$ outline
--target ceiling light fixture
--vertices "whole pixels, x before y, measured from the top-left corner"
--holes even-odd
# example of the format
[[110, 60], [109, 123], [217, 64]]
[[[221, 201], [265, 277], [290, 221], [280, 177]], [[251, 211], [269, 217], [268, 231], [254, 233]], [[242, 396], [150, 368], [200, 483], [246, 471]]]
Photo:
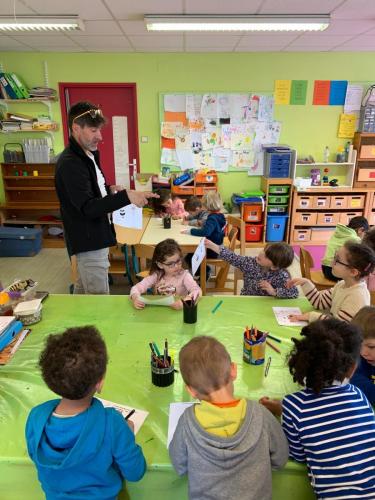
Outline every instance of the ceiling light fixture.
[[4, 16], [0, 16], [0, 31], [56, 31], [65, 31], [84, 30], [84, 23], [75, 15], [71, 15], [69, 16]]
[[273, 14], [268, 15], [264, 14], [254, 15], [203, 15], [194, 14], [190, 15], [145, 15], [144, 19], [148, 31], [322, 31], [329, 26], [330, 15], [295, 15]]

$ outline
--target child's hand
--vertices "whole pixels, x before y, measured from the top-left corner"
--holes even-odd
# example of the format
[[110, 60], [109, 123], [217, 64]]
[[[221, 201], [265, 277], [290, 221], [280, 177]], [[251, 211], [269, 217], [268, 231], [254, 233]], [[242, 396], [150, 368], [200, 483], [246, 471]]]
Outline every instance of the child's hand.
[[291, 279], [287, 280], [286, 284], [286, 288], [291, 288], [294, 286], [301, 286], [310, 281], [306, 278], [293, 278], [295, 279]]
[[268, 295], [275, 296], [276, 296], [276, 291], [272, 286], [270, 283], [265, 280], [261, 280], [259, 283], [260, 288], [264, 291], [268, 293]]
[[140, 301], [139, 296], [137, 296], [136, 295], [131, 297], [132, 302], [135, 309], [143, 309], [145, 306], [144, 302]]
[[220, 246], [216, 244], [210, 240], [206, 238], [205, 237], [204, 243], [206, 248], [208, 248], [219, 254], [220, 250]]
[[199, 299], [201, 295], [201, 291], [199, 290], [195, 290], [191, 292], [183, 299], [186, 300], [194, 300], [192, 301], [196, 302], [198, 298]]
[[267, 397], [262, 397], [259, 401], [259, 403], [266, 407], [273, 415], [277, 416], [281, 416], [282, 412], [282, 405], [280, 400], [275, 399], [271, 399]]
[[304, 321], [308, 321], [309, 319], [309, 313], [303, 313], [305, 314], [301, 314], [289, 315], [288, 318], [291, 322]]
[[128, 425], [134, 434], [134, 422], [132, 420], [128, 419], [128, 420], [125, 421], [129, 424]]
[[174, 303], [170, 305], [171, 308], [175, 310], [179, 310], [183, 309], [183, 303], [181, 299], [178, 300], [174, 302]]

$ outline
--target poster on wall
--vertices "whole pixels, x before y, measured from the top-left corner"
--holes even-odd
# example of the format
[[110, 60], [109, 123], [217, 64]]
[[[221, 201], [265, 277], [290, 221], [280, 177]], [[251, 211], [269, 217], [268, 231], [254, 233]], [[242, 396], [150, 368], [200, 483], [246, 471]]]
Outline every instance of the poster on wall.
[[221, 172], [236, 171], [244, 171], [251, 175], [259, 176], [263, 174], [262, 144], [279, 143], [281, 128], [281, 123], [274, 120], [274, 96], [250, 93], [219, 93], [207, 92], [199, 94], [188, 93], [184, 94], [161, 94], [160, 103], [161, 151], [161, 166], [168, 166], [174, 169], [185, 170], [214, 169]]

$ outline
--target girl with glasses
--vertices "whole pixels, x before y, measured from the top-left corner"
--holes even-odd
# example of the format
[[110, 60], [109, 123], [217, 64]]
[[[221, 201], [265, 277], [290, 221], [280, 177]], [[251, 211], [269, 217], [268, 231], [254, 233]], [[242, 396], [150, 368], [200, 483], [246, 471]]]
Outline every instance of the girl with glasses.
[[[146, 293], [148, 289], [152, 289], [154, 294], [159, 295], [175, 295], [179, 297], [188, 297], [196, 301], [202, 294], [200, 287], [195, 281], [189, 271], [182, 268], [183, 258], [181, 249], [176, 241], [172, 239], [166, 239], [156, 245], [152, 259], [150, 271], [149, 275], [140, 282], [131, 288], [130, 295], [133, 305], [137, 309], [142, 309], [146, 306], [140, 299], [141, 295]], [[183, 307], [182, 300], [177, 297], [174, 303], [170, 307], [177, 310]]]
[[301, 321], [305, 320], [311, 322], [320, 319], [325, 319], [333, 316], [338, 319], [348, 322], [352, 320], [355, 315], [362, 307], [370, 305], [370, 295], [365, 281], [365, 277], [372, 273], [375, 267], [375, 254], [373, 250], [367, 246], [362, 244], [350, 242], [346, 242], [336, 253], [332, 261], [332, 273], [341, 280], [333, 287], [329, 289], [318, 291], [313, 283], [308, 278], [298, 278], [292, 279], [287, 282], [287, 287], [301, 285], [303, 292], [313, 307], [322, 312], [314, 311], [298, 315], [289, 316], [291, 321]]

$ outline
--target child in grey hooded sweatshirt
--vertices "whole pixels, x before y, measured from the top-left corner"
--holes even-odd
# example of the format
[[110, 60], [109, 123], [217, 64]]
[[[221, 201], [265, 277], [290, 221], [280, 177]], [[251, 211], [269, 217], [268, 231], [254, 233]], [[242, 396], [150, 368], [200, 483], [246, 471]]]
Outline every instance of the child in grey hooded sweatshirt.
[[271, 467], [278, 469], [284, 466], [288, 458], [288, 444], [280, 425], [270, 412], [256, 402], [234, 397], [233, 383], [237, 374], [236, 364], [231, 362], [230, 356], [223, 345], [213, 337], [201, 336], [194, 338], [181, 349], [179, 357], [180, 370], [188, 392], [202, 403], [190, 407], [184, 412], [179, 421], [169, 449], [170, 458], [178, 475], [188, 475], [189, 495], [190, 500], [203, 500], [207, 499], [226, 500], [241, 498], [248, 500], [258, 499], [271, 500], [272, 490]]

